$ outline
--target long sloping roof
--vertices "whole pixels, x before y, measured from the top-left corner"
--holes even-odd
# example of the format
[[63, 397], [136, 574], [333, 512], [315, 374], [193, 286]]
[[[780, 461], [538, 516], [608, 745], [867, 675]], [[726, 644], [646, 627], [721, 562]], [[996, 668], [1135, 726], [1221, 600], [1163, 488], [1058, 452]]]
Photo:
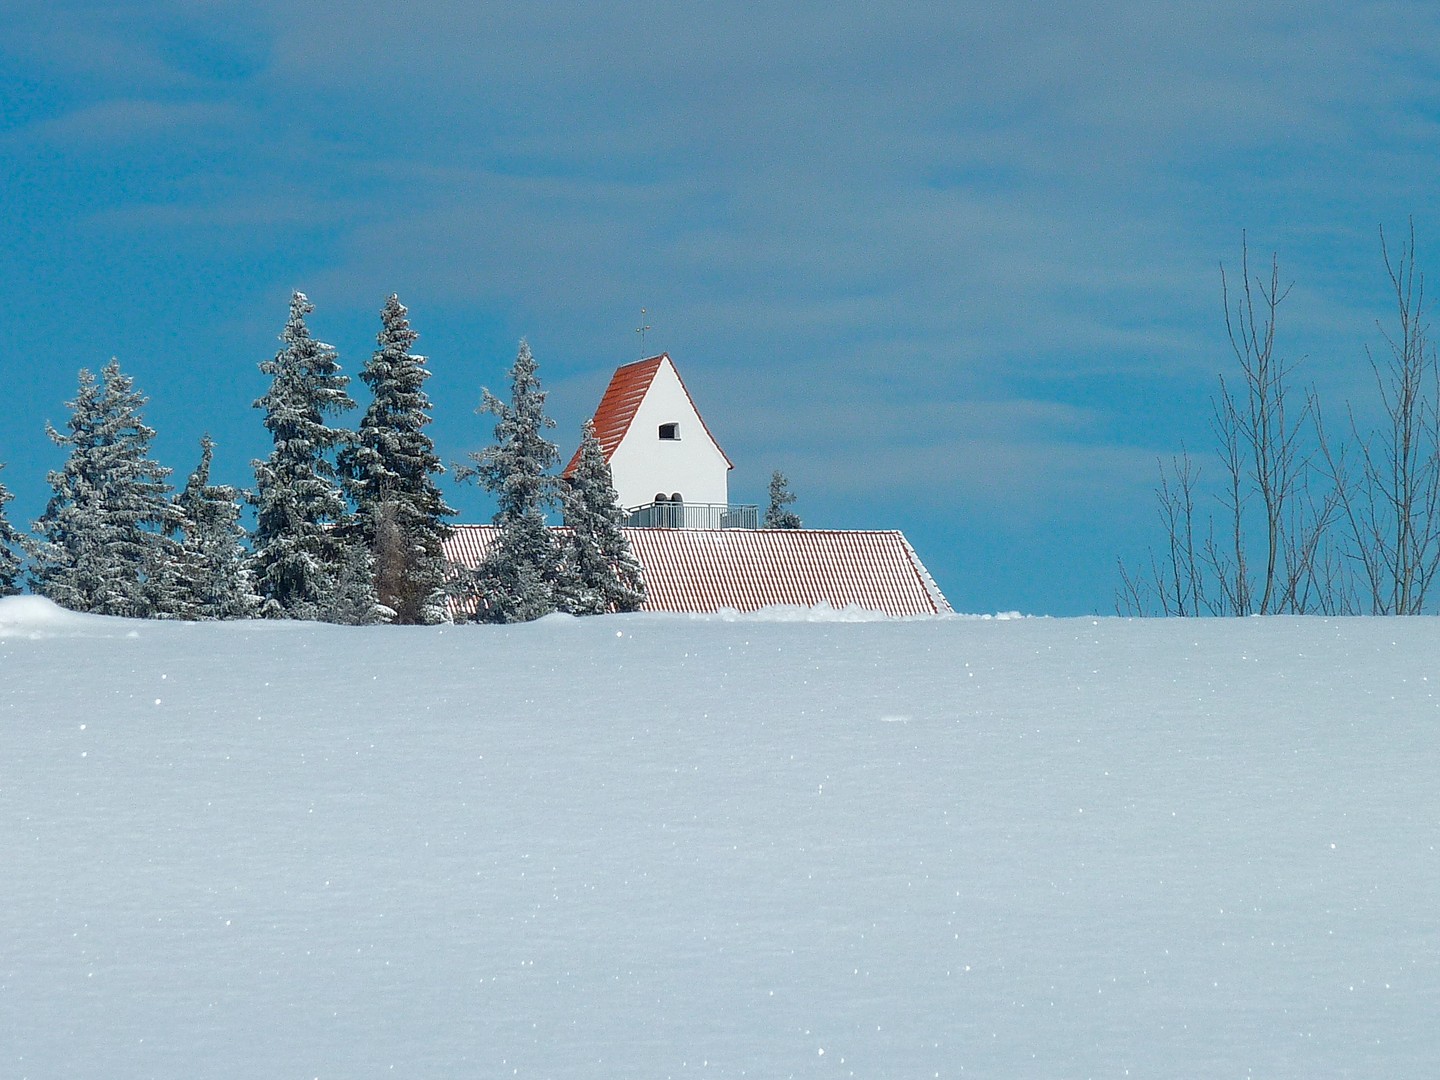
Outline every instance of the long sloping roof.
[[[896, 617], [951, 613], [951, 607], [909, 543], [900, 531], [648, 529], [623, 529], [643, 572], [647, 589], [644, 611], [702, 613], [730, 610], [748, 612], [775, 605], [858, 607]], [[445, 546], [446, 557], [463, 566], [476, 567], [494, 540], [495, 526], [460, 525]]]
[[[663, 362], [670, 361], [668, 354], [663, 354], [629, 363], [616, 369], [601, 399], [593, 418], [596, 437], [608, 463], [628, 431], [639, 407]], [[731, 469], [733, 464], [710, 432], [697, 407], [694, 412]], [[579, 452], [577, 448], [563, 472], [568, 477], [578, 463]], [[694, 402], [676, 368], [675, 374], [692, 407]]]

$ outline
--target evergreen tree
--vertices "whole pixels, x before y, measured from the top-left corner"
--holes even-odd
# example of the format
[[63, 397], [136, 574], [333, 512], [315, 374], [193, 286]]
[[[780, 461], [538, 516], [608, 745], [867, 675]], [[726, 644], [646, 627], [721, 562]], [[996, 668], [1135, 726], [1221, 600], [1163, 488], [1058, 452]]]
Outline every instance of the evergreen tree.
[[541, 390], [535, 363], [527, 343], [522, 341], [511, 372], [511, 402], [507, 405], [485, 389], [478, 412], [496, 414], [495, 444], [469, 456], [476, 464], [456, 470], [460, 479], [475, 478], [482, 487], [496, 495], [499, 508], [493, 520], [500, 530], [493, 548], [476, 572], [474, 582], [477, 595], [476, 618], [482, 621], [510, 623], [535, 619], [556, 610], [560, 560], [558, 546], [546, 522], [546, 511], [555, 503], [554, 479], [547, 471], [558, 462], [558, 448], [542, 434], [555, 423], [544, 414], [545, 392]]
[[173, 544], [161, 533], [169, 511], [169, 471], [147, 457], [155, 432], [144, 424], [139, 411], [146, 401], [112, 358], [98, 381], [90, 371], [82, 369], [66, 435], [47, 424], [47, 433], [57, 445], [70, 448], [64, 468], [46, 476], [54, 492], [35, 530], [31, 584], [35, 591], [72, 610], [131, 617], [146, 617], [156, 613], [153, 586]]
[[431, 404], [423, 387], [430, 374], [424, 357], [409, 352], [418, 335], [410, 327], [405, 308], [392, 293], [382, 311], [378, 347], [360, 376], [374, 394], [360, 426], [357, 444], [343, 455], [341, 465], [354, 504], [357, 531], [375, 560], [375, 589], [379, 602], [394, 612], [395, 622], [407, 624], [439, 622], [444, 618], [443, 582], [446, 566], [441, 545], [453, 532], [443, 519], [453, 514], [432, 477], [445, 471], [424, 428], [430, 423]]
[[370, 625], [394, 621], [396, 612], [379, 601], [377, 594], [376, 560], [353, 521], [337, 532], [338, 547], [336, 557], [334, 589], [320, 616], [326, 621], [349, 625]]
[[149, 616], [154, 618], [175, 619], [193, 619], [186, 580], [185, 556], [182, 539], [186, 532], [183, 514], [177, 501], [173, 498], [167, 501], [160, 523], [160, 535], [147, 561], [145, 592], [149, 605]]
[[620, 527], [626, 518], [613, 485], [611, 471], [595, 433], [593, 420], [587, 420], [583, 429], [578, 461], [569, 482], [561, 489], [564, 519], [569, 532], [562, 541], [564, 574], [560, 607], [571, 614], [586, 615], [639, 610], [646, 596], [641, 570]]
[[349, 379], [341, 374], [335, 348], [311, 337], [304, 318], [314, 310], [303, 292], [292, 294], [289, 318], [280, 339], [283, 345], [272, 360], [261, 362], [260, 371], [272, 377], [271, 389], [253, 405], [263, 410], [275, 449], [265, 461], [255, 461], [257, 518], [251, 565], [256, 590], [262, 600], [261, 615], [273, 618], [323, 619], [330, 618], [339, 597], [345, 567], [350, 561], [342, 532], [348, 508], [336, 479], [336, 469], [330, 455], [354, 443], [351, 431], [327, 426], [326, 419], [355, 406], [345, 390]]
[[174, 530], [182, 537], [171, 610], [174, 617], [195, 620], [248, 619], [259, 613], [259, 599], [253, 590], [240, 515], [239, 490], [229, 485], [212, 485], [210, 478], [214, 444], [208, 435], [202, 437], [200, 462], [175, 500]]
[[796, 497], [788, 488], [788, 480], [782, 472], [776, 469], [773, 473], [769, 486], [769, 505], [766, 512], [763, 525], [769, 529], [799, 529], [803, 526], [800, 517], [787, 507], [796, 501]]
[[[24, 539], [11, 525], [5, 512], [5, 506], [14, 497], [4, 484], [0, 482], [0, 596], [16, 594], [20, 591], [20, 578], [23, 567], [21, 554], [24, 550]], [[4, 469], [4, 464], [0, 462], [0, 470]]]

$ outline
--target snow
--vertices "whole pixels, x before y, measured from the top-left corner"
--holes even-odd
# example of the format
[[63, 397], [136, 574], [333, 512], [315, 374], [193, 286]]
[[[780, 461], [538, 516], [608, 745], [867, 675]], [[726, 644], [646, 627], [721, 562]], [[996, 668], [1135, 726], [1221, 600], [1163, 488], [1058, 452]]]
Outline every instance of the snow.
[[0, 596], [0, 638], [21, 636], [37, 640], [57, 636], [94, 636], [107, 637], [130, 632], [136, 627], [147, 625], [142, 622], [72, 612], [43, 597], [30, 595]]
[[296, 623], [169, 624], [75, 616], [25, 596], [0, 601], [0, 1076], [24, 1078], [255, 1077], [1357, 1077], [1426, 1075], [1440, 1056], [1440, 788], [1433, 773], [1440, 756], [1440, 623], [1428, 619], [1175, 621], [955, 619], [874, 622], [614, 616], [509, 626], [348, 628]]

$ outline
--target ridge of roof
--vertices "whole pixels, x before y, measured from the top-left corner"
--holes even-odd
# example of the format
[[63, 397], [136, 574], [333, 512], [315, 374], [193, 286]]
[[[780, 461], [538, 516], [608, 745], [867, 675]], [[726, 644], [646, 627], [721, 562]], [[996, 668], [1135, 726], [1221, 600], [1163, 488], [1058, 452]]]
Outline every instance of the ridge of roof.
[[[893, 528], [863, 528], [855, 529], [802, 527], [797, 529], [763, 527], [752, 529], [742, 528], [692, 527], [666, 529], [630, 526], [622, 526], [622, 530], [642, 529], [647, 532], [682, 533], [688, 535], [721, 534], [728, 536], [747, 534], [760, 534], [782, 536], [797, 534], [816, 534], [865, 535], [895, 537], [904, 537], [904, 530]], [[497, 532], [501, 527], [491, 522], [456, 522], [449, 525], [450, 530]], [[547, 525], [554, 532], [567, 532], [569, 527], [562, 525]], [[918, 563], [918, 555], [906, 540], [906, 547]]]

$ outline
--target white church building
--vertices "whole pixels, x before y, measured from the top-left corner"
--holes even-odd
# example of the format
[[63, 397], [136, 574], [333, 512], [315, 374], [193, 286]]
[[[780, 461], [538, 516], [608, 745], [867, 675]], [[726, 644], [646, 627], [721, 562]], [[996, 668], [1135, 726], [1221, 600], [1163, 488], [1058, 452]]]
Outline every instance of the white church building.
[[[647, 594], [643, 610], [688, 613], [757, 610], [775, 605], [855, 607], [896, 617], [950, 613], [951, 607], [907, 540], [899, 530], [759, 529], [758, 506], [731, 504], [727, 477], [733, 466], [706, 424], [670, 356], [662, 354], [618, 367], [594, 414], [595, 433], [610, 467], [619, 502], [629, 513], [625, 535], [643, 571]], [[496, 536], [494, 525], [457, 525], [444, 550], [448, 559], [462, 566], [477, 567]], [[567, 475], [578, 463], [578, 450], [565, 469]]]
[[[728, 507], [728, 474], [734, 466], [710, 432], [668, 353], [622, 366], [616, 370], [593, 417], [596, 436], [607, 459], [621, 506], [638, 512], [654, 506], [656, 520], [670, 527], [722, 526], [721, 516]], [[578, 463], [578, 450], [565, 471], [567, 475]]]

